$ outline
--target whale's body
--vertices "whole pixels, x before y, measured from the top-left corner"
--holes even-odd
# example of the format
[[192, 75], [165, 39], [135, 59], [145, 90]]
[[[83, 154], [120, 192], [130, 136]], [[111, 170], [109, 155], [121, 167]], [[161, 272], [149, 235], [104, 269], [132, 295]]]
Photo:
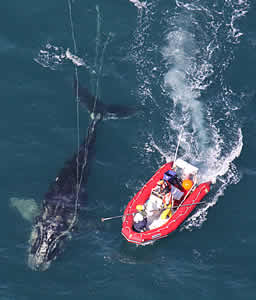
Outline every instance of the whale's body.
[[[98, 124], [103, 118], [106, 113], [115, 114], [115, 116], [125, 117], [135, 111], [126, 111], [121, 109], [121, 106], [113, 106], [109, 109], [92, 96], [87, 89], [79, 86], [77, 89], [80, 101], [86, 105], [93, 116], [88, 128], [87, 135], [84, 141], [81, 145], [78, 153], [68, 160], [58, 174], [55, 181], [50, 185], [43, 201], [41, 211], [34, 224], [32, 230], [29, 245], [28, 264], [31, 269], [41, 271], [48, 269], [52, 261], [56, 259], [63, 250], [64, 242], [70, 236], [78, 219], [79, 209], [83, 198], [83, 194], [88, 176], [88, 169], [91, 156], [95, 143], [96, 135], [96, 128]], [[97, 104], [93, 107], [93, 103]]]

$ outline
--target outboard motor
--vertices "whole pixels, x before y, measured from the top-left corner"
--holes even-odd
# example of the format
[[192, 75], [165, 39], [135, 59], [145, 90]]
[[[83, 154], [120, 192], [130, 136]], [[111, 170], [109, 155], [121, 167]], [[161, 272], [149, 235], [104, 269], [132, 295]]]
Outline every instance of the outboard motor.
[[181, 181], [178, 177], [176, 172], [172, 170], [169, 170], [165, 172], [164, 175], [163, 179], [171, 184], [178, 186], [181, 190], [182, 188]]

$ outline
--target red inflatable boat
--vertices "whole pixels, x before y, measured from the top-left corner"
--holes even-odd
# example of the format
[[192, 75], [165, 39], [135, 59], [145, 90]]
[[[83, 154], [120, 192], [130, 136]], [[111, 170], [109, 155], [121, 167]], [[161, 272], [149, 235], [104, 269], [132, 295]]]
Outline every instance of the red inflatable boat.
[[178, 158], [174, 163], [172, 162], [164, 164], [133, 198], [128, 204], [124, 212], [122, 227], [122, 234], [128, 242], [134, 243], [140, 245], [144, 245], [167, 236], [178, 228], [181, 224], [195, 208], [210, 190], [211, 182], [197, 184], [197, 177], [198, 169], [190, 164]]

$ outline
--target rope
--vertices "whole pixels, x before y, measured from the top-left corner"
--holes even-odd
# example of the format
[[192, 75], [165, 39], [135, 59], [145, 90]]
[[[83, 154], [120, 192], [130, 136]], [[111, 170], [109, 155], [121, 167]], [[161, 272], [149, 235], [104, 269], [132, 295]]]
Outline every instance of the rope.
[[[86, 165], [87, 159], [85, 159], [88, 154], [88, 149], [87, 145], [90, 143], [91, 135], [88, 135], [91, 132], [93, 132], [95, 127], [98, 120], [97, 118], [92, 120], [89, 126], [88, 132], [87, 134], [87, 139], [85, 143], [85, 150], [87, 146], [87, 151], [85, 151], [83, 164], [81, 170], [80, 179], [79, 176], [79, 164], [80, 142], [80, 120], [79, 101], [80, 103], [79, 96], [79, 82], [77, 66], [75, 64], [75, 75], [77, 83], [76, 90], [76, 115], [77, 143], [77, 147], [76, 170], [76, 193], [75, 208], [73, 217], [67, 229], [54, 239], [54, 242], [58, 240], [64, 236], [69, 234], [75, 223], [77, 218], [78, 208], [78, 201], [79, 193], [81, 186], [83, 176], [83, 172]], [[72, 16], [72, 10], [71, 1], [67, 0], [69, 12], [69, 16], [71, 28], [72, 37], [74, 50], [75, 55], [77, 55], [77, 48], [75, 36], [74, 27]], [[96, 96], [95, 98], [93, 114], [96, 106]], [[47, 249], [47, 253], [51, 250], [51, 246]], [[50, 244], [54, 246], [54, 243]]]
[[99, 63], [98, 74], [96, 82], [95, 93], [95, 99], [93, 109], [93, 114], [94, 114], [96, 107], [97, 99], [99, 95], [99, 80], [102, 70], [103, 66], [103, 62], [105, 51], [112, 37], [112, 35], [110, 32], [105, 42], [104, 43], [103, 47], [102, 52]]
[[[86, 166], [87, 163], [88, 147], [87, 147], [90, 142], [92, 136], [88, 134], [94, 131], [97, 121], [97, 120], [93, 119], [90, 124], [89, 127], [85, 144], [85, 150], [86, 150], [84, 154], [83, 164], [81, 168], [80, 177], [79, 176], [79, 164], [80, 142], [80, 126], [79, 103], [80, 103], [79, 96], [79, 82], [77, 66], [76, 65], [74, 66], [75, 70], [75, 74], [77, 83], [76, 90], [76, 104], [77, 136], [77, 157], [76, 162], [77, 166], [76, 171], [77, 176], [76, 185], [76, 194], [75, 211], [73, 219], [69, 226], [68, 231], [72, 227], [75, 222], [77, 216], [78, 206], [78, 202], [79, 194], [81, 187], [84, 170]], [[72, 8], [70, 0], [68, 0], [69, 14], [71, 28], [73, 44], [75, 53], [76, 56], [77, 54], [77, 48], [74, 28], [72, 14]], [[94, 115], [96, 105], [97, 97], [95, 97], [93, 110], [92, 112]], [[98, 7], [96, 5], [96, 9], [99, 14], [99, 12]]]
[[[85, 145], [85, 149], [90, 142], [90, 140], [91, 136], [88, 135], [91, 129], [92, 133], [94, 131], [97, 120], [95, 122], [94, 117], [96, 106], [98, 95], [99, 75], [102, 68], [99, 68], [99, 72], [97, 69], [97, 64], [99, 53], [99, 49], [101, 41], [100, 32], [101, 19], [99, 7], [100, 6], [96, 5], [97, 18], [96, 27], [96, 33], [97, 31], [96, 37], [95, 56], [94, 69], [95, 67], [97, 79], [96, 80], [95, 93], [93, 109], [91, 114], [93, 117], [89, 126], [89, 129], [87, 135], [87, 139]], [[83, 163], [81, 170], [80, 178], [78, 186], [80, 192], [81, 185], [82, 183], [83, 173], [87, 163], [86, 157], [88, 153], [88, 152], [85, 151]]]
[[[99, 78], [101, 74], [103, 66], [103, 63], [105, 51], [112, 37], [111, 33], [109, 34], [107, 39], [104, 43], [100, 60], [99, 68], [97, 68], [97, 61], [99, 56], [98, 51], [99, 53], [100, 41], [101, 41], [100, 34], [100, 21], [101, 17], [100, 14], [99, 7], [100, 6], [96, 5], [97, 17], [97, 27], [96, 48], [95, 68], [97, 71], [97, 77], [95, 91], [94, 103], [92, 113], [93, 117], [94, 115], [96, 110], [96, 106], [99, 92]], [[95, 128], [96, 124], [98, 120], [96, 115], [96, 120], [94, 116], [91, 122], [89, 128], [85, 145], [85, 149], [90, 142], [91, 137], [89, 134], [90, 131], [93, 132]], [[78, 185], [78, 191], [79, 193], [81, 187], [84, 169], [85, 169], [87, 162], [86, 155], [87, 157], [88, 151], [85, 151], [83, 163], [81, 170], [80, 179]]]
[[[80, 177], [79, 174], [79, 161], [80, 139], [80, 119], [79, 102], [80, 104], [79, 95], [79, 82], [77, 66], [75, 65], [74, 64], [75, 71], [75, 75], [77, 84], [76, 89], [76, 112], [77, 146], [77, 154], [76, 165], [77, 163], [76, 172], [76, 195], [75, 214], [75, 218], [77, 214], [78, 199], [82, 181], [84, 169], [86, 166], [86, 161], [87, 151], [85, 151], [85, 153], [82, 167], [81, 168]], [[74, 27], [72, 15], [72, 7], [71, 2], [72, 1], [68, 0], [69, 14], [73, 44], [75, 55], [77, 55], [77, 45], [76, 43]], [[98, 12], [97, 31], [97, 35], [99, 35], [100, 29], [100, 17], [99, 8], [100, 7], [96, 6], [97, 14]], [[96, 124], [97, 123], [92, 120], [90, 125], [89, 126], [93, 132]], [[99, 47], [100, 37], [96, 38], [99, 40], [97, 43], [96, 50], [96, 59], [97, 61], [98, 53], [98, 47]], [[94, 116], [96, 106], [97, 98], [98, 97], [95, 97], [93, 109], [92, 113]], [[90, 136], [87, 136], [87, 140], [85, 144], [85, 149], [87, 146], [90, 142]], [[98, 86], [98, 78], [97, 80], [96, 88], [96, 92], [97, 94]], [[99, 70], [101, 71], [102, 70], [102, 66], [100, 66]], [[106, 48], [104, 47], [103, 51]], [[100, 60], [103, 61], [103, 58]], [[88, 132], [89, 134], [89, 129]]]
[[96, 27], [96, 38], [95, 49], [95, 53], [94, 68], [96, 71], [97, 73], [97, 65], [99, 53], [99, 49], [101, 42], [101, 36], [100, 32], [101, 28], [101, 17], [100, 12], [99, 5], [96, 5], [97, 18]]
[[[69, 234], [76, 220], [78, 208], [78, 202], [79, 188], [78, 184], [79, 180], [79, 157], [77, 154], [76, 165], [76, 181], [76, 193], [75, 208], [74, 215], [67, 230], [63, 231], [55, 240], [56, 241], [62, 237]], [[79, 105], [80, 99], [79, 101], [78, 90], [78, 73], [76, 65], [74, 66], [75, 70], [75, 75], [77, 83], [76, 92], [76, 114], [77, 144], [77, 152], [79, 155], [80, 143], [80, 122]], [[71, 28], [72, 37], [74, 49], [75, 54], [77, 54], [77, 49], [74, 31], [74, 28], [72, 16], [72, 8], [70, 0], [67, 0], [68, 4], [69, 12], [69, 16]], [[50, 252], [49, 251], [51, 247], [49, 247], [47, 252]], [[53, 242], [52, 245], [54, 244]]]
[[[79, 153], [80, 145], [80, 120], [79, 101], [80, 101], [78, 96], [79, 82], [77, 66], [75, 65], [74, 64], [76, 81], [77, 82], [76, 89], [76, 120], [77, 140], [77, 153]], [[75, 55], [77, 55], [77, 48], [75, 36], [74, 29], [72, 14], [72, 8], [70, 0], [68, 0], [69, 14], [70, 23], [71, 27], [71, 31], [73, 43], [74, 51]], [[78, 197], [79, 191], [78, 187], [79, 177], [79, 157], [77, 154], [76, 163], [76, 180], [77, 184], [76, 193], [76, 204], [78, 201]]]

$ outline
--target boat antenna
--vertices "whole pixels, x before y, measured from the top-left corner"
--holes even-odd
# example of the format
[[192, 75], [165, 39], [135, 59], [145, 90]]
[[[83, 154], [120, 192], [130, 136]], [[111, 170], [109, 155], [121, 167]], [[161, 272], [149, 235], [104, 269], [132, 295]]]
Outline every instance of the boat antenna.
[[181, 139], [183, 133], [183, 129], [182, 127], [180, 134], [178, 142], [176, 149], [176, 152], [175, 153], [173, 165], [174, 165], [176, 160], [179, 147]]

